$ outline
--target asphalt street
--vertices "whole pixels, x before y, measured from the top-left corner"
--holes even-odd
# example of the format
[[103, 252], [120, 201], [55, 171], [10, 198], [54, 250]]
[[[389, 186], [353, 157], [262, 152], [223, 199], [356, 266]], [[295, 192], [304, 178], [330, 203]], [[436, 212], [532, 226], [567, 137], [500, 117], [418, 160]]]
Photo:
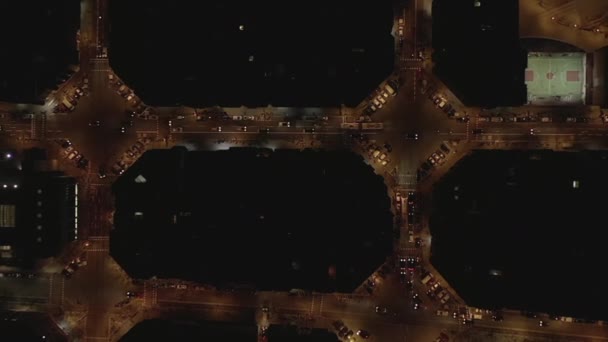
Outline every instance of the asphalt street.
[[[504, 321], [494, 322], [487, 314], [472, 325], [463, 326], [460, 320], [437, 316], [437, 309], [455, 310], [464, 304], [439, 274], [434, 275], [453, 296], [445, 306], [425, 295], [426, 285], [421, 284], [419, 272], [413, 276], [413, 291], [420, 295], [421, 307], [414, 311], [412, 293], [400, 281], [396, 270], [376, 282], [372, 295], [321, 294], [290, 296], [286, 293], [264, 292], [253, 293], [213, 291], [200, 284], [185, 284], [177, 280], [159, 280], [140, 282], [129, 279], [108, 254], [113, 211], [110, 186], [116, 176], [98, 177], [100, 166], [110, 167], [119, 160], [134, 162], [124, 154], [139, 139], [149, 138], [146, 149], [184, 145], [190, 149], [213, 150], [241, 147], [352, 149], [386, 179], [390, 198], [400, 191], [404, 197], [408, 190], [418, 190], [423, 205], [434, 182], [472, 149], [605, 149], [608, 132], [595, 107], [578, 114], [586, 117], [587, 122], [556, 122], [531, 122], [490, 122], [481, 118], [489, 114], [478, 108], [465, 108], [441, 82], [433, 76], [430, 56], [431, 0], [413, 0], [407, 8], [396, 8], [395, 13], [404, 17], [404, 37], [396, 36], [396, 75], [406, 81], [395, 96], [385, 97], [386, 104], [368, 119], [384, 124], [379, 130], [351, 130], [343, 128], [342, 123], [356, 123], [367, 100], [356, 108], [220, 108], [226, 114], [209, 117], [205, 114], [218, 108], [144, 108], [148, 115], [130, 117], [125, 113], [136, 109], [137, 94], [126, 85], [121, 92], [120, 76], [114, 74], [102, 53], [107, 41], [107, 4], [105, 0], [84, 0], [81, 8], [80, 51], [81, 69], [42, 105], [0, 103], [0, 140], [9, 148], [46, 147], [62, 169], [79, 179], [79, 212], [82, 241], [75, 242], [75, 248], [88, 261], [69, 280], [57, 272], [40, 274], [31, 277], [0, 276], [0, 296], [5, 307], [20, 310], [45, 311], [60, 307], [67, 312], [60, 325], [69, 334], [80, 331], [85, 340], [116, 340], [144, 317], [163, 317], [186, 313], [207, 319], [225, 320], [254, 319], [261, 325], [277, 322], [332, 329], [332, 321], [341, 320], [352, 330], [365, 329], [372, 333], [371, 341], [413, 341], [434, 340], [440, 331], [449, 331], [454, 337], [464, 332], [489, 331], [514, 333], [531, 337], [560, 335], [575, 340], [608, 340], [608, 331], [604, 325], [551, 321], [547, 327], [540, 327], [537, 319], [525, 318], [517, 312], [504, 312]], [[597, 47], [607, 43], [599, 36], [550, 25], [551, 14], [531, 1], [522, 6], [524, 33], [573, 41], [582, 46]], [[431, 240], [424, 216], [420, 224], [410, 227], [405, 222], [398, 228], [403, 232], [395, 255], [421, 256], [423, 267], [433, 271], [428, 262]], [[466, 123], [451, 119], [421, 90], [429, 85], [442, 94], [449, 104], [471, 119]], [[443, 143], [452, 149], [425, 180], [418, 181], [417, 170]], [[70, 139], [74, 149], [91, 161], [87, 169], [76, 168], [57, 143], [57, 139]], [[53, 107], [86, 83], [88, 92], [78, 100], [73, 112], [53, 114]], [[553, 107], [501, 108], [504, 113], [552, 117]], [[424, 247], [417, 248], [407, 239], [410, 228], [427, 242]], [[550, 11], [565, 17], [572, 9], [570, 4]], [[126, 290], [141, 293], [142, 297], [126, 301]], [[386, 156], [385, 166], [372, 154], [376, 149]], [[318, 114], [315, 120], [297, 119], [298, 114]], [[387, 314], [376, 314], [376, 305], [387, 308]], [[269, 306], [268, 314], [261, 311], [263, 306]], [[408, 216], [395, 208], [396, 215]], [[414, 133], [418, 139], [408, 139]], [[537, 16], [545, 19], [536, 23]], [[78, 317], [70, 322], [68, 316]]]

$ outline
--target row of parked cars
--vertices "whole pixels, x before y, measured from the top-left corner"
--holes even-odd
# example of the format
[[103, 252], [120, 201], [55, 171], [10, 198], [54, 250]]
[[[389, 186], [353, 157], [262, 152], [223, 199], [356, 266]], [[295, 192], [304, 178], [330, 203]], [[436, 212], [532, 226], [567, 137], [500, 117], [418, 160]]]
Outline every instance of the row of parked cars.
[[89, 164], [89, 159], [85, 158], [83, 154], [76, 150], [70, 141], [66, 139], [60, 139], [55, 142], [60, 145], [63, 157], [70, 161], [74, 163], [76, 167], [83, 169], [87, 168]]
[[[124, 152], [120, 160], [113, 164], [110, 171], [115, 175], [122, 175], [126, 170], [136, 159], [138, 157], [146, 151], [146, 145], [150, 143], [152, 139], [148, 137], [144, 138], [140, 139]], [[101, 178], [105, 178], [107, 175], [107, 171], [104, 166], [100, 166], [98, 177]]]
[[0, 272], [0, 278], [23, 278], [32, 279], [36, 277], [36, 275], [32, 273], [16, 272]]
[[358, 330], [356, 333], [351, 329], [343, 322], [338, 320], [332, 322], [332, 325], [336, 331], [337, 335], [342, 339], [349, 341], [353, 341], [356, 335], [364, 339], [368, 339], [371, 335], [368, 331], [364, 330]]
[[123, 97], [132, 108], [134, 108], [134, 113], [139, 117], [147, 108], [146, 106], [136, 94], [128, 87], [114, 74], [110, 72], [108, 75], [108, 80], [111, 87], [117, 94]]
[[375, 112], [380, 109], [393, 97], [397, 95], [397, 90], [399, 86], [396, 80], [389, 80], [373, 92], [370, 96], [368, 107], [364, 110], [364, 114], [371, 115]]
[[578, 123], [584, 123], [589, 122], [589, 119], [586, 117], [576, 115], [569, 116], [565, 116], [547, 113], [543, 114], [517, 115], [516, 114], [502, 115], [480, 115], [477, 120], [479, 122], [493, 122], [497, 123], [502, 122], [541, 122], [546, 123], [555, 122]]
[[427, 80], [423, 80], [423, 85], [421, 91], [422, 94], [427, 96], [430, 100], [450, 118], [456, 119], [462, 122], [468, 122], [469, 119], [468, 116], [457, 110], [449, 101], [447, 96], [439, 91], [433, 86], [427, 86], [426, 81]]
[[417, 178], [419, 182], [429, 176], [432, 171], [437, 167], [443, 165], [447, 159], [447, 156], [452, 152], [452, 148], [449, 143], [443, 142], [438, 149], [429, 156], [426, 161], [422, 163], [417, 172]]
[[63, 113], [72, 112], [77, 104], [80, 98], [89, 95], [88, 82], [88, 78], [84, 77], [80, 84], [79, 84], [70, 91], [66, 93], [64, 98], [54, 106], [53, 113]]
[[380, 164], [382, 166], [386, 166], [391, 161], [388, 155], [392, 150], [392, 146], [387, 143], [382, 146], [379, 146], [372, 142], [367, 148], [368, 154], [372, 162]]

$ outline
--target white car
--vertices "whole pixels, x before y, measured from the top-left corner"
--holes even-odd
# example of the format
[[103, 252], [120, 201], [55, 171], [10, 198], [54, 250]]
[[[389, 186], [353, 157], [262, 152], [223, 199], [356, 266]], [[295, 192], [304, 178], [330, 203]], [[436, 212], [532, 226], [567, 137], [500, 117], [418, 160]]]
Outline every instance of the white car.
[[72, 160], [79, 154], [78, 151], [74, 150], [68, 154], [67, 158], [70, 160]]

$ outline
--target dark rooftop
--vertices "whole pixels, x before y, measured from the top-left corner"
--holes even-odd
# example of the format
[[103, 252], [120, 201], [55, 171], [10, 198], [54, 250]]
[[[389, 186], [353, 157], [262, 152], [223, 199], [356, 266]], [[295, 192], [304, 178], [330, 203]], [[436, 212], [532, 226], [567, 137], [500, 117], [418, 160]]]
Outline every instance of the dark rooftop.
[[604, 284], [598, 280], [597, 269], [602, 269], [607, 259], [604, 198], [608, 190], [608, 152], [494, 151], [478, 151], [462, 160], [436, 187], [433, 196], [434, 211], [430, 221], [433, 237], [432, 262], [471, 306], [518, 308], [582, 318], [606, 319], [607, 300], [604, 294]]
[[196, 105], [200, 107], [217, 105], [224, 106], [287, 106], [356, 105], [362, 100], [392, 72], [394, 63], [394, 40], [391, 34], [393, 17], [391, 1], [357, 2], [343, 0], [330, 2], [238, 1], [135, 0], [109, 2], [112, 24], [110, 52], [112, 67], [148, 104], [169, 105], [176, 103]]
[[111, 252], [127, 271], [139, 279], [155, 275], [165, 278], [183, 278], [214, 283], [222, 286], [232, 282], [254, 284], [261, 289], [284, 289], [299, 288], [326, 291], [351, 291], [379, 266], [390, 253], [392, 244], [392, 216], [384, 182], [356, 153], [338, 151], [256, 150], [252, 149], [211, 152], [185, 152], [181, 149], [149, 151], [115, 183], [114, 190], [116, 198], [115, 228], [111, 237]]

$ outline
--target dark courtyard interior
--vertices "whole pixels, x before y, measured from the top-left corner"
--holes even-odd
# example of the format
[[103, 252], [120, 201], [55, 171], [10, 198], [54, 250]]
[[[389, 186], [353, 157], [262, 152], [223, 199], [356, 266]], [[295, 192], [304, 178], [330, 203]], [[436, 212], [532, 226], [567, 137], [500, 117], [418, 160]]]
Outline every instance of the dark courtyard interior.
[[391, 34], [393, 15], [391, 2], [386, 0], [376, 1], [373, 6], [343, 0], [328, 2], [319, 1], [300, 3], [273, 1], [254, 2], [246, 1], [210, 1], [203, 4], [182, 0], [110, 1], [112, 67], [138, 94], [147, 104], [158, 105], [186, 104], [200, 106], [289, 106], [356, 105], [391, 73], [394, 63], [394, 40]]
[[207, 282], [223, 288], [246, 284], [259, 289], [280, 290], [301, 289], [332, 292], [351, 292], [391, 254], [393, 234], [389, 199], [383, 182], [358, 155], [343, 151], [237, 149], [213, 152], [186, 152], [185, 148], [149, 151], [114, 184], [116, 199], [115, 228], [111, 237], [111, 252], [127, 271], [137, 278], [180, 278]]
[[430, 221], [433, 237], [432, 262], [470, 305], [488, 308], [510, 308], [552, 313], [560, 315], [597, 319], [607, 318], [603, 283], [596, 277], [608, 255], [604, 246], [607, 236], [603, 217], [604, 211], [602, 199], [608, 188], [605, 174], [608, 168], [608, 152], [498, 151], [477, 151], [464, 159], [437, 185], [433, 194], [433, 213]]

